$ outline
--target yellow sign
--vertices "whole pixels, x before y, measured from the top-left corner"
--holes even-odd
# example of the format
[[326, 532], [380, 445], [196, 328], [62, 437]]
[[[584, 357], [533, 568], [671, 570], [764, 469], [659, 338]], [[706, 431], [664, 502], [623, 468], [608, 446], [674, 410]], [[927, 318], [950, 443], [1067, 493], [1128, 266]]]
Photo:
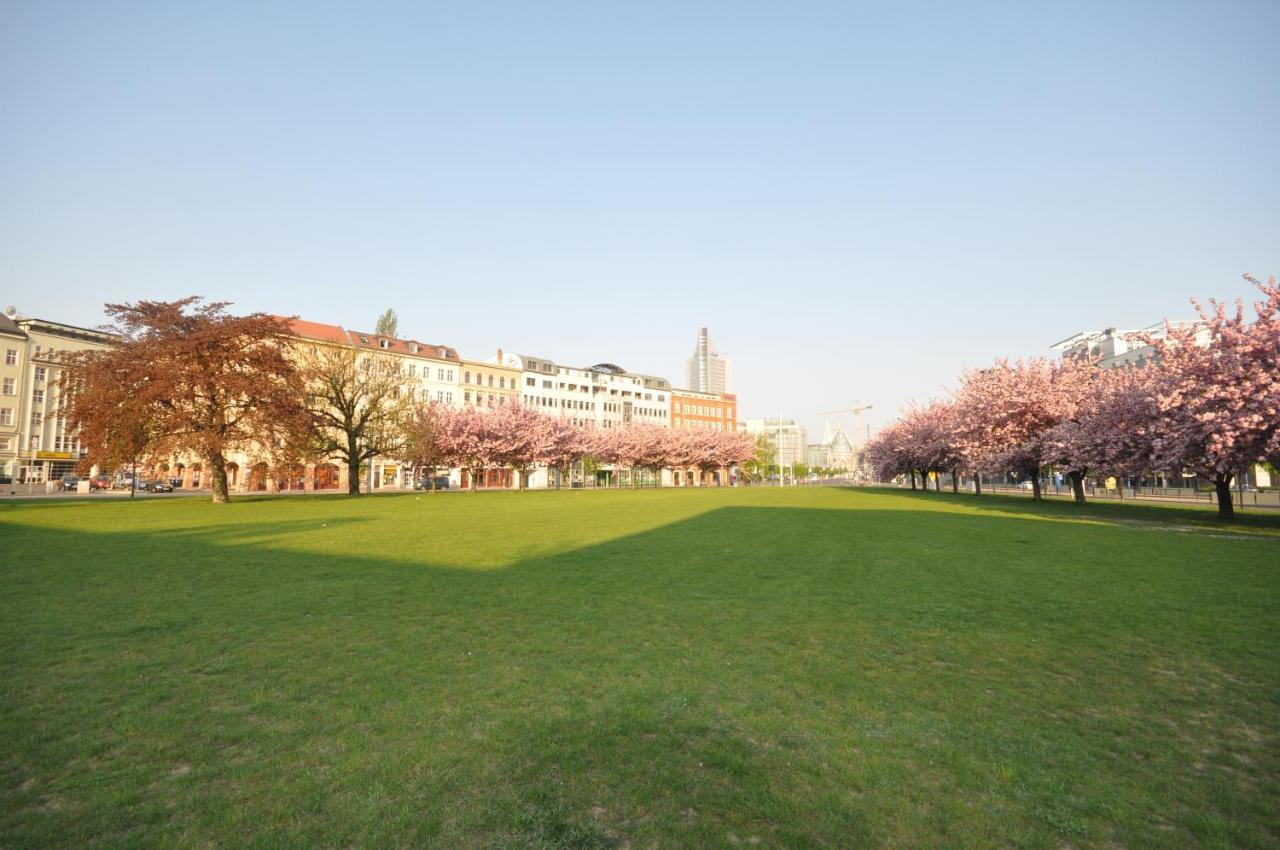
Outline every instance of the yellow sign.
[[37, 451], [36, 455], [38, 459], [54, 459], [69, 460], [74, 459], [72, 453], [68, 452]]

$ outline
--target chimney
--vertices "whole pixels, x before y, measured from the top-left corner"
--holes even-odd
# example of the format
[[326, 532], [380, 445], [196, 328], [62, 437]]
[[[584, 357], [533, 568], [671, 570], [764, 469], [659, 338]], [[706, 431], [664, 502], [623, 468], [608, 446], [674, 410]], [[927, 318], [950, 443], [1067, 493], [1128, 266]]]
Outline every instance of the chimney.
[[500, 346], [497, 350], [497, 361], [499, 365], [503, 364], [503, 351]]

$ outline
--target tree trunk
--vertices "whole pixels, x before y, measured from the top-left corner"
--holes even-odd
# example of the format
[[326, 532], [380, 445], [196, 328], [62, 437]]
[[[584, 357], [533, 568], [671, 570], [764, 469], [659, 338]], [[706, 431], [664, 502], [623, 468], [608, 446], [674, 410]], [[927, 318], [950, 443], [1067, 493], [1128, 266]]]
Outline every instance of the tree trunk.
[[1079, 471], [1070, 471], [1068, 474], [1072, 489], [1075, 503], [1082, 506], [1086, 503], [1086, 499], [1083, 482], [1083, 474]]
[[1039, 470], [1038, 468], [1031, 473], [1031, 478], [1033, 494], [1033, 500], [1038, 501], [1042, 499], [1042, 495], [1039, 476]]
[[959, 477], [958, 468], [954, 468], [951, 470], [952, 478], [952, 490], [953, 494], [958, 494], [959, 484]]
[[1234, 518], [1234, 507], [1230, 487], [1232, 478], [1232, 474], [1220, 475], [1215, 476], [1214, 481], [1218, 505], [1218, 520], [1230, 520]]
[[939, 471], [934, 480], [935, 484], [935, 492], [941, 492], [941, 475]]
[[981, 488], [981, 472], [975, 472], [974, 477], [975, 495], [979, 497], [982, 493]]
[[476, 468], [471, 468], [470, 473], [470, 485], [469, 489], [473, 493], [477, 491], [477, 484], [478, 476]]
[[[229, 502], [228, 485], [225, 458], [221, 453], [213, 453], [208, 456], [207, 461], [212, 471], [211, 479], [212, 497], [212, 503], [223, 504]], [[135, 487], [136, 485], [136, 473], [135, 475]]]
[[917, 489], [916, 484], [916, 478], [914, 470], [909, 470], [910, 479], [911, 483], [911, 488], [914, 492]]
[[349, 455], [348, 465], [348, 494], [354, 496], [360, 495], [360, 463], [358, 455]]

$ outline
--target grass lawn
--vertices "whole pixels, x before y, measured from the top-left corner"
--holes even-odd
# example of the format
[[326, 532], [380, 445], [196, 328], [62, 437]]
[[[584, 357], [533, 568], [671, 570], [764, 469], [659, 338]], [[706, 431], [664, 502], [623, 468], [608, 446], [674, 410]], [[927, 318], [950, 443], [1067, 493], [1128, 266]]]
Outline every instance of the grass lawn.
[[1036, 505], [1026, 499], [807, 488], [246, 499], [221, 507], [190, 499], [0, 503], [0, 847], [671, 848], [722, 847], [1275, 847], [1280, 840], [1280, 518], [1249, 515], [1224, 528], [1204, 508]]

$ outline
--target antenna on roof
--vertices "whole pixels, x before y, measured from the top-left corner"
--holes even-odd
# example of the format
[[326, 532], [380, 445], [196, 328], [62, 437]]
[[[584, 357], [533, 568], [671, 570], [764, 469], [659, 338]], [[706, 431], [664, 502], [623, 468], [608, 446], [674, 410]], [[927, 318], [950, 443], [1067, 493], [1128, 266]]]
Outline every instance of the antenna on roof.
[[4, 314], [10, 318], [14, 318], [17, 314], [17, 309], [15, 305], [9, 305], [4, 308]]

